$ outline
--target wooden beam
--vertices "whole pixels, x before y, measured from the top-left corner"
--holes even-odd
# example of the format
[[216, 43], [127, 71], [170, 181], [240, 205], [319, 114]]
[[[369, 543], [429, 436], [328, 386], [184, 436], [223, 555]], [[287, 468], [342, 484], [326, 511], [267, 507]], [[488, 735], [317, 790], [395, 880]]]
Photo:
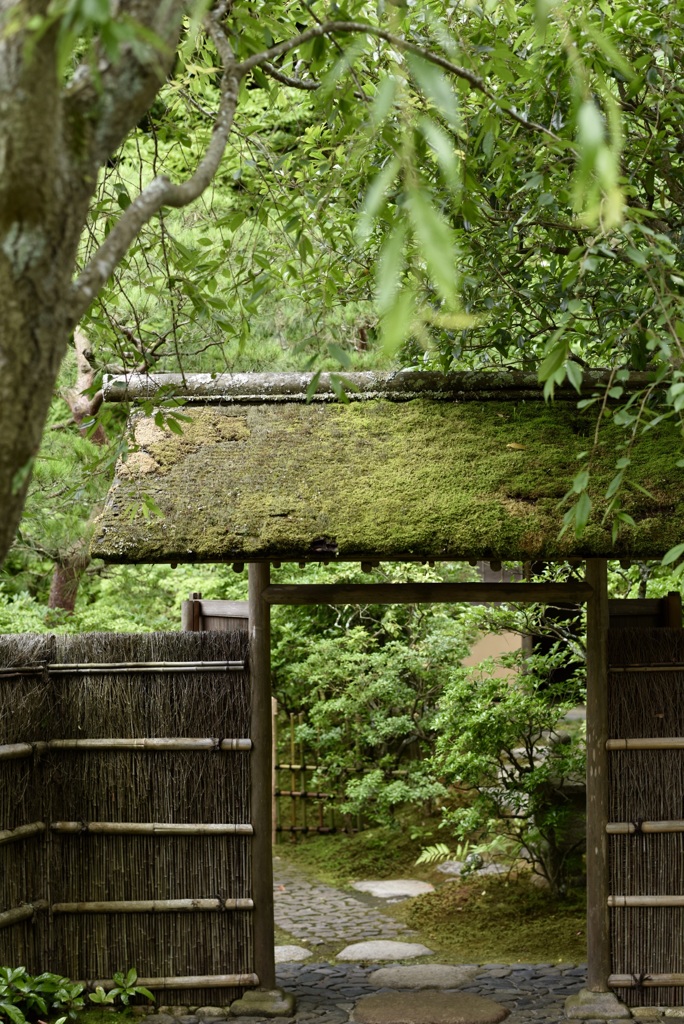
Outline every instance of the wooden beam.
[[587, 805], [586, 839], [587, 893], [587, 939], [588, 965], [587, 988], [594, 992], [607, 992], [611, 965], [610, 940], [610, 926], [608, 906], [609, 888], [607, 827], [609, 814], [608, 759], [606, 748], [608, 729], [608, 698], [607, 637], [609, 618], [607, 587], [607, 562], [603, 559], [592, 559], [587, 561], [586, 580], [593, 590], [587, 606], [587, 700], [586, 711], [587, 733], [587, 779], [586, 783]]
[[269, 604], [294, 605], [342, 604], [394, 604], [479, 602], [488, 603], [526, 602], [533, 603], [577, 603], [587, 601], [591, 593], [591, 586], [586, 582], [575, 581], [566, 583], [426, 583], [374, 584], [295, 584], [269, 585], [264, 592], [264, 599]]
[[272, 843], [272, 726], [270, 646], [270, 608], [263, 595], [270, 583], [270, 568], [268, 563], [252, 563], [248, 565], [249, 601], [250, 675], [252, 700], [251, 733], [253, 748], [251, 756], [251, 805], [250, 816], [254, 831], [252, 847], [252, 889], [255, 906], [253, 917], [254, 951], [254, 967], [262, 989], [271, 990], [276, 987], [275, 972]]

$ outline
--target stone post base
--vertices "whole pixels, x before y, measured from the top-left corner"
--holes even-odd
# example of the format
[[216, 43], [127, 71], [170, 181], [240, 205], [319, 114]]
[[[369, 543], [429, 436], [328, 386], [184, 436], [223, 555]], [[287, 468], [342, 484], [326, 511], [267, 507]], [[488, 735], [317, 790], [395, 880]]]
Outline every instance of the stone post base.
[[632, 1015], [628, 1007], [621, 1002], [613, 992], [594, 992], [587, 989], [583, 989], [577, 993], [568, 997], [565, 1003], [565, 1013], [569, 1019], [610, 1021], [631, 1018]]
[[296, 1001], [294, 995], [278, 988], [271, 990], [247, 990], [240, 999], [234, 1001], [230, 1007], [230, 1015], [237, 1017], [290, 1017], [294, 1015]]

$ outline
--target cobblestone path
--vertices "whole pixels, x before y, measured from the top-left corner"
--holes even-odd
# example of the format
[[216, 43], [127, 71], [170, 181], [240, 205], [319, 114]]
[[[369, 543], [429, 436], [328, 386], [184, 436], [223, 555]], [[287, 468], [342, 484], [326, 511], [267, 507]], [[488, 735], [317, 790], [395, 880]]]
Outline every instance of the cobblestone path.
[[384, 901], [363, 894], [358, 896], [342, 892], [322, 883], [310, 881], [289, 865], [284, 864], [276, 859], [274, 866], [274, 907], [276, 924], [312, 949], [323, 944], [338, 947], [337, 952], [350, 943], [370, 939], [402, 939], [414, 935], [404, 925], [381, 911]]
[[[413, 933], [381, 911], [382, 901], [365, 895], [344, 893], [322, 883], [309, 881], [290, 865], [275, 860], [275, 922], [313, 952], [323, 945], [341, 950], [344, 945], [367, 939], [382, 938], [412, 941]], [[563, 1009], [565, 998], [582, 987], [586, 976], [586, 966], [571, 964], [484, 964], [471, 982], [460, 986], [459, 990], [493, 998], [511, 1010], [505, 1024], [558, 1024], [565, 1021]], [[297, 1015], [285, 1024], [311, 1022], [317, 1024], [346, 1024], [356, 1000], [378, 990], [369, 983], [368, 976], [380, 967], [393, 966], [387, 963], [304, 963], [278, 964], [278, 985], [297, 996]], [[233, 1024], [259, 1024], [254, 1018], [233, 1018]]]

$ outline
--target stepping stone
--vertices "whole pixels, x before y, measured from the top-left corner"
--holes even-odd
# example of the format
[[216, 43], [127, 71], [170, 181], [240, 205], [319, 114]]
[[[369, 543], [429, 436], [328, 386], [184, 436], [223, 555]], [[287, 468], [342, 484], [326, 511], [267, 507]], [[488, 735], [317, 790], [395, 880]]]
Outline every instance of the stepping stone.
[[447, 993], [430, 989], [418, 992], [407, 992], [375, 993], [358, 1000], [351, 1019], [358, 1024], [497, 1024], [506, 1018], [510, 1012], [503, 1006], [487, 998], [467, 993]]
[[433, 954], [431, 950], [419, 943], [409, 943], [387, 940], [372, 940], [358, 943], [347, 946], [337, 955], [336, 959], [346, 961], [400, 960]]
[[310, 950], [294, 945], [286, 945], [282, 946], [275, 946], [275, 964], [282, 963], [302, 961], [313, 955]]
[[[485, 876], [483, 875], [498, 875], [508, 873], [509, 867], [499, 864], [491, 863], [473, 872], [469, 875]], [[451, 875], [460, 876], [465, 863], [461, 861], [446, 861], [436, 867], [440, 873]]]
[[353, 882], [353, 888], [358, 891], [365, 892], [377, 897], [389, 899], [400, 897], [411, 897], [434, 891], [434, 887], [430, 883], [408, 879], [393, 880]]
[[453, 989], [472, 980], [480, 970], [479, 965], [458, 965], [423, 964], [382, 968], [371, 973], [368, 978], [369, 983], [376, 988], [410, 989], [417, 990], [428, 988], [439, 989]]

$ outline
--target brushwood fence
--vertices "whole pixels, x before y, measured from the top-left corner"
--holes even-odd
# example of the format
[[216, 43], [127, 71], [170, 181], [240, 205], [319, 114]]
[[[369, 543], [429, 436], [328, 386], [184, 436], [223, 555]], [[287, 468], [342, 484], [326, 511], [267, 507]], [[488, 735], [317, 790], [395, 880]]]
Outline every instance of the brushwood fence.
[[250, 703], [246, 632], [212, 633], [0, 637], [0, 964], [23, 964], [32, 972], [55, 971], [75, 979], [104, 983], [117, 971], [133, 966], [161, 1002], [226, 1004], [259, 981], [253, 968], [249, 739]]
[[629, 1006], [681, 1006], [684, 986], [684, 702], [684, 639], [680, 606], [676, 628], [635, 628], [626, 622], [609, 632], [609, 767], [610, 804], [608, 834], [610, 861], [610, 905], [612, 960], [611, 986]]

